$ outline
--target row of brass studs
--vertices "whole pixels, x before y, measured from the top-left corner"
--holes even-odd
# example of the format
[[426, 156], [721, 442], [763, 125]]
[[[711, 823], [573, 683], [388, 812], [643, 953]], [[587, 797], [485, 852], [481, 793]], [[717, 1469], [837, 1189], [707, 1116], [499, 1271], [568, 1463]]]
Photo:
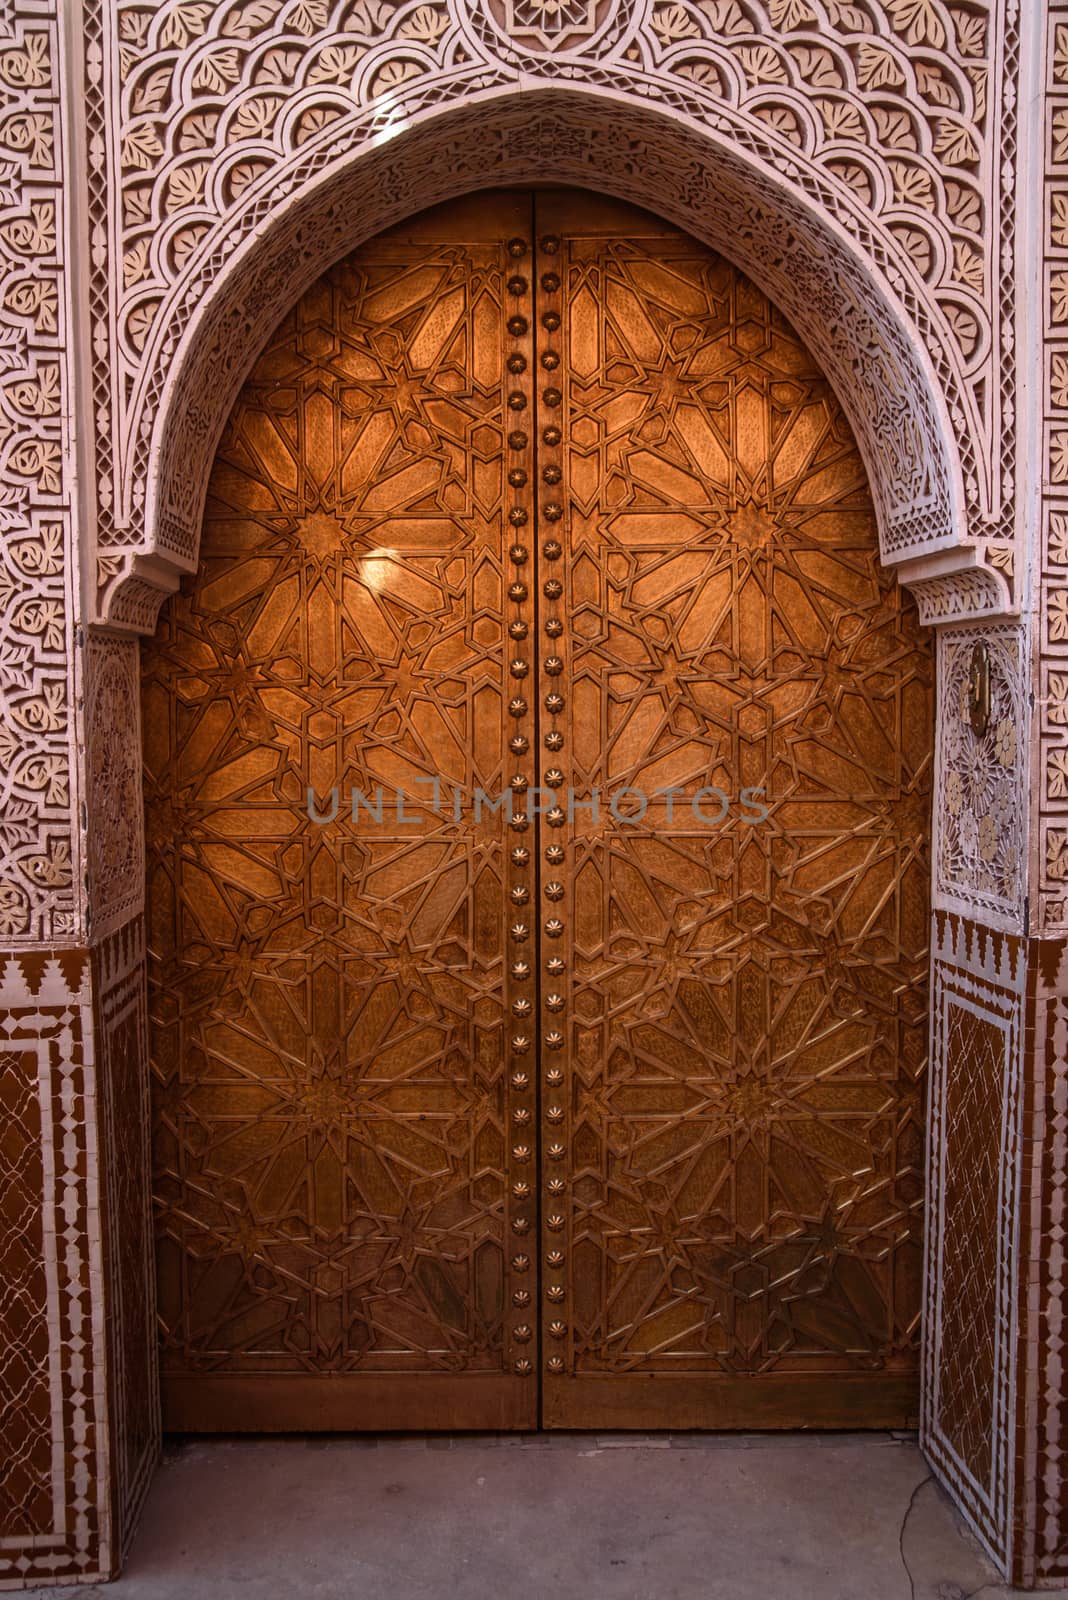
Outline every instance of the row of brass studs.
[[[535, 1008], [525, 989], [532, 981], [531, 969], [520, 948], [530, 936], [523, 909], [531, 901], [531, 851], [518, 836], [509, 851], [509, 905], [518, 918], [509, 926], [511, 1011], [509, 1037], [512, 1138], [511, 1231], [518, 1245], [534, 1228], [532, 1181], [524, 1173], [532, 1159], [530, 1132], [533, 1116], [532, 1080], [524, 1060], [532, 1045], [526, 1029]], [[523, 541], [529, 514], [525, 504], [533, 461], [532, 439], [520, 419], [529, 406], [528, 391], [516, 385], [508, 388], [507, 405], [514, 425], [507, 435], [507, 483], [512, 495], [507, 516], [513, 539], [508, 552], [510, 579], [507, 592], [512, 611], [508, 624], [509, 675], [514, 684], [508, 708], [515, 727], [509, 739], [509, 753], [518, 760], [530, 753], [531, 708], [523, 689], [531, 664], [524, 652], [531, 629], [527, 617], [530, 594], [528, 578], [529, 548]], [[508, 311], [505, 327], [512, 342], [505, 362], [510, 379], [519, 379], [529, 369], [531, 288], [526, 277], [514, 270], [507, 279]], [[519, 771], [512, 778], [513, 812], [509, 827], [520, 837], [528, 825], [523, 797], [530, 784], [526, 774]], [[511, 1328], [513, 1345], [525, 1347], [534, 1336], [529, 1322], [520, 1319]], [[512, 1304], [520, 1318], [531, 1304], [531, 1290], [520, 1286], [512, 1292]], [[520, 1248], [511, 1258], [513, 1273], [522, 1278], [530, 1271], [531, 1257]], [[529, 244], [516, 237], [507, 243], [508, 256], [518, 263], [528, 254]], [[513, 1360], [513, 1370], [521, 1377], [533, 1374], [533, 1361], [520, 1350]]]
[[[543, 745], [554, 759], [542, 775], [542, 786], [561, 792], [566, 777], [556, 762], [566, 745], [562, 718], [567, 705], [559, 684], [565, 665], [561, 652], [565, 626], [558, 606], [564, 591], [559, 565], [563, 554], [559, 525], [564, 522], [563, 471], [562, 393], [552, 376], [561, 367], [561, 275], [551, 267], [539, 276], [540, 330], [538, 336], [538, 383], [546, 383], [539, 396], [538, 495], [539, 536], [546, 534], [540, 549], [548, 575], [541, 584], [545, 603], [542, 627], [547, 642], [540, 662], [547, 724]], [[545, 1139], [544, 1212], [546, 1236], [563, 1233], [567, 1222], [560, 1208], [567, 1184], [556, 1164], [565, 1161], [566, 1147], [558, 1137], [567, 1115], [561, 1098], [566, 1076], [559, 1057], [567, 1039], [564, 1029], [566, 961], [555, 950], [545, 958], [543, 1050]], [[550, 1342], [563, 1340], [569, 1330], [559, 1311], [566, 1300], [566, 1252], [561, 1243], [548, 1245], [544, 1259], [545, 1331]], [[566, 848], [554, 839], [543, 848], [547, 869], [541, 891], [545, 901], [543, 931], [549, 941], [562, 938], [566, 926], [554, 910], [566, 893], [557, 873], [566, 861]], [[549, 830], [561, 829], [567, 821], [565, 809], [558, 804], [545, 813], [545, 821]], [[563, 1355], [553, 1352], [546, 1356], [546, 1372], [556, 1376], [567, 1370]], [[560, 240], [551, 234], [538, 241], [543, 258], [559, 254]]]

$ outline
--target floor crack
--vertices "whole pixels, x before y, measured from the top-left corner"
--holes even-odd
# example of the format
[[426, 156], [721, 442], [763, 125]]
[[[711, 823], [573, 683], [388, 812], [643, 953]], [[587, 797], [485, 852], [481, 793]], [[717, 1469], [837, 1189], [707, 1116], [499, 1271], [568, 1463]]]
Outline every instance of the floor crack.
[[905, 1538], [906, 1528], [916, 1503], [920, 1491], [929, 1483], [933, 1481], [933, 1474], [929, 1472], [917, 1483], [912, 1492], [902, 1520], [899, 1532], [899, 1551], [902, 1564], [909, 1582], [911, 1600], [916, 1600], [915, 1580], [905, 1552]]

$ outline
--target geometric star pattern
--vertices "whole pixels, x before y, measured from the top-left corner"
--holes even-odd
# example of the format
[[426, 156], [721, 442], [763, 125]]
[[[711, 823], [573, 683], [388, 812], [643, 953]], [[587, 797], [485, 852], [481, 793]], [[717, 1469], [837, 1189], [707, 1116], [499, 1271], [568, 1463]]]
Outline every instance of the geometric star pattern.
[[146, 651], [144, 675], [160, 1295], [168, 1412], [204, 1428], [228, 1411], [225, 1390], [192, 1385], [195, 1375], [359, 1379], [350, 1426], [366, 1421], [379, 1401], [400, 1424], [431, 1426], [419, 1389], [374, 1379], [461, 1375], [470, 1426], [532, 1423], [536, 1384], [477, 1385], [512, 1370], [505, 1319], [510, 1156], [503, 1034], [504, 815], [471, 816], [471, 791], [499, 792], [506, 775], [508, 664], [501, 631], [506, 545], [502, 431], [506, 424], [504, 285], [515, 201], [395, 229], [326, 274], [268, 340], [233, 412], [210, 478], [200, 565]]
[[[538, 204], [561, 245], [556, 254], [567, 542], [560, 609], [567, 622], [567, 705], [559, 720], [577, 792], [676, 789], [641, 812], [641, 798], [577, 815], [563, 909], [571, 985], [568, 1043], [568, 1350], [564, 1374], [548, 1381], [547, 1415], [563, 1423], [603, 1424], [598, 1395], [612, 1392], [615, 1424], [656, 1414], [647, 1375], [807, 1376], [859, 1379], [855, 1415], [914, 1404], [921, 1285], [922, 1079], [926, 1050], [932, 653], [910, 600], [879, 565], [873, 512], [862, 464], [843, 414], [815, 363], [763, 293], [711, 250], [626, 207], [546, 195]], [[681, 1414], [717, 1402], [692, 1382]], [[767, 817], [755, 823], [742, 791], [757, 790]], [[793, 1420], [805, 1421], [805, 1391], [793, 1384]], [[722, 792], [705, 799], [696, 818], [691, 798], [705, 786]], [[604, 1374], [635, 1381], [597, 1388]]]
[[[456, 202], [365, 245], [323, 277], [268, 340], [234, 410], [210, 480], [200, 561], [145, 653], [144, 699], [160, 1294], [166, 1403], [172, 1426], [536, 1426], [539, 1302], [545, 1424], [567, 1426], [904, 1422], [913, 1408], [919, 1316], [933, 656], [910, 601], [880, 566], [866, 475], [844, 416], [814, 361], [761, 291], [713, 252], [641, 213], [588, 195], [538, 194], [532, 255], [509, 248], [531, 234], [531, 196], [511, 193]], [[475, 814], [473, 797], [556, 769], [586, 806], [513, 835], [501, 813]]]

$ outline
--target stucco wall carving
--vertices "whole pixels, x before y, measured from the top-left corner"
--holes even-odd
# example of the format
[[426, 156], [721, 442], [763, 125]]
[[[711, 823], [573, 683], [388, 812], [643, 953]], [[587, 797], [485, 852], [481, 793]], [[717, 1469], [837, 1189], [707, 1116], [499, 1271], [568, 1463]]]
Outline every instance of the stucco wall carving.
[[59, 43], [55, 21], [28, 0], [0, 5], [0, 349], [0, 945], [47, 942], [75, 937], [79, 927], [78, 834], [72, 827], [72, 747], [77, 668], [71, 603], [69, 449], [64, 420], [69, 410], [68, 338], [69, 316], [64, 264], [66, 196], [62, 173]]
[[1043, 223], [1042, 327], [1044, 334], [1042, 389], [1043, 405], [1042, 472], [1045, 494], [1042, 510], [1043, 538], [1036, 585], [1039, 648], [1037, 714], [1040, 747], [1036, 839], [1036, 911], [1039, 930], [1048, 934], [1068, 931], [1068, 5], [1050, 6], [1045, 64], [1046, 124]]
[[145, 868], [142, 816], [143, 810], [140, 716], [140, 659], [136, 640], [90, 637], [86, 647], [86, 800], [91, 824], [87, 831], [87, 884], [90, 932], [98, 940], [128, 920], [143, 905]]
[[[216, 350], [231, 381], [213, 410], [204, 397], [180, 414], [200, 468], [252, 353], [227, 345], [248, 343], [239, 312], [248, 295], [237, 260], [246, 240], [273, 218], [283, 254], [306, 251], [309, 231], [324, 233], [335, 255], [407, 210], [468, 186], [543, 175], [601, 184], [640, 201], [672, 201], [672, 218], [719, 243], [779, 298], [823, 359], [851, 411], [881, 505], [884, 549], [895, 560], [978, 540], [929, 571], [921, 603], [934, 618], [1004, 611], [1014, 567], [1015, 406], [1011, 373], [1017, 7], [1014, 0], [949, 5], [940, 0], [630, 0], [624, 4], [386, 0], [172, 0], [154, 5], [112, 3], [86, 14], [98, 445], [104, 614], [127, 628], [151, 626], [152, 592], [190, 560], [199, 508], [188, 482], [153, 481], [152, 460], [176, 371], [185, 390], [200, 379], [183, 340], [193, 311], [219, 290]], [[376, 143], [375, 188], [331, 221], [312, 187]], [[259, 318], [275, 317], [327, 260], [321, 255], [304, 274], [275, 265], [275, 296], [262, 289]], [[657, 155], [673, 144], [678, 160], [666, 186], [642, 176], [642, 146], [653, 141], [649, 107], [658, 110]], [[463, 103], [463, 119], [398, 156], [422, 118]], [[883, 346], [892, 319], [904, 333], [900, 350]], [[946, 582], [944, 569], [966, 569], [962, 586]], [[890, 320], [875, 285], [897, 306]]]
[[[1026, 636], [1018, 626], [1006, 624], [977, 629], [944, 629], [940, 632], [938, 670], [939, 696], [933, 850], [936, 904], [977, 914], [990, 924], [1015, 931], [1021, 927], [1026, 886], [1026, 805], [1027, 747]], [[973, 732], [968, 718], [967, 684], [972, 652], [979, 639], [986, 643], [991, 659], [991, 713], [987, 730], [981, 737]]]

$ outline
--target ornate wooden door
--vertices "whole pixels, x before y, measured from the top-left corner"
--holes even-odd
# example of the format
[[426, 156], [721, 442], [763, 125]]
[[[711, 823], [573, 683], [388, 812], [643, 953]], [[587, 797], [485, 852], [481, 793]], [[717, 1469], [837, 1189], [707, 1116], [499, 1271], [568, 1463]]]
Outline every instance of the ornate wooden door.
[[528, 1428], [849, 1425], [904, 1423], [913, 1412], [918, 1327], [931, 655], [908, 601], [880, 569], [865, 474], [841, 412], [810, 356], [756, 288], [710, 251], [645, 214], [583, 194], [473, 196], [386, 234], [325, 275], [268, 342], [236, 406], [211, 479], [200, 566], [146, 654], [145, 710], [161, 1311], [167, 1420], [178, 1428]]

